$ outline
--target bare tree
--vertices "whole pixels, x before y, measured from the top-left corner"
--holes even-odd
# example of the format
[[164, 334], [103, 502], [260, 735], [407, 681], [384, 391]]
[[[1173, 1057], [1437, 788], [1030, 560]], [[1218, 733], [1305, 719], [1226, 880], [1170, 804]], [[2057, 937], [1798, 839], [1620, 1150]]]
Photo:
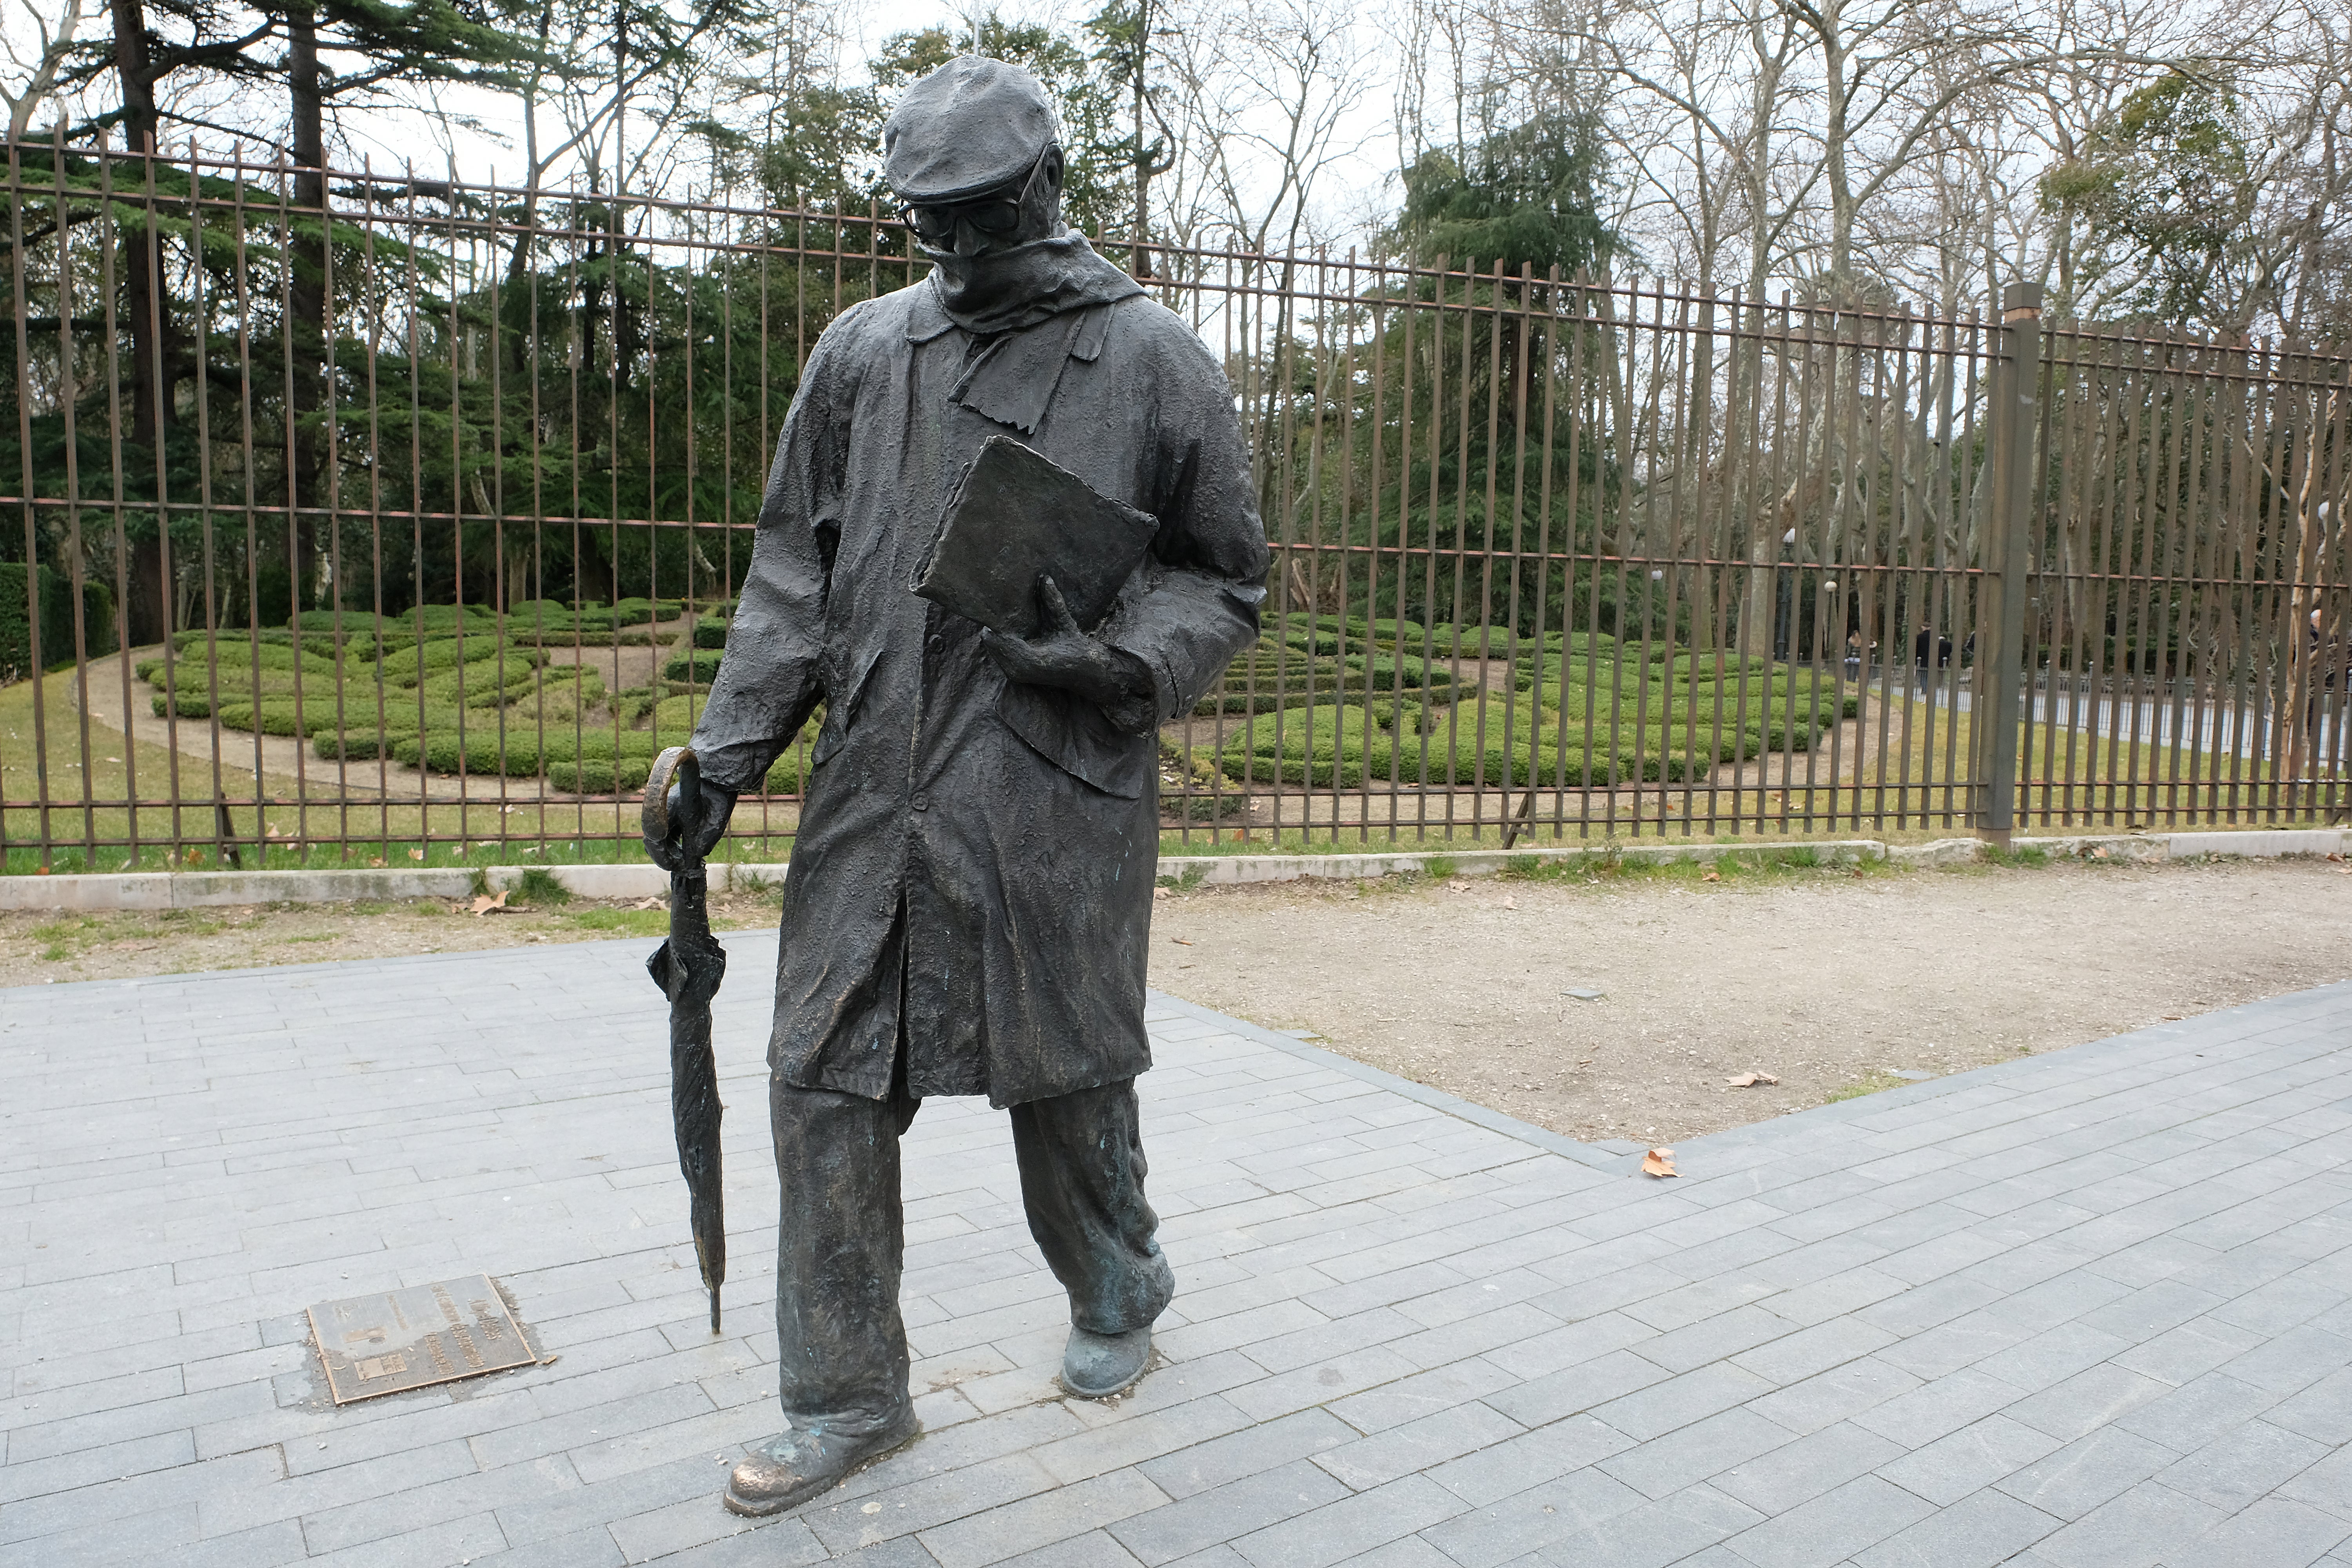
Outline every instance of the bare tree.
[[57, 90], [60, 70], [76, 48], [76, 34], [83, 15], [83, 0], [62, 0], [63, 12], [54, 15], [32, 0], [18, 0], [35, 33], [30, 47], [20, 47], [14, 37], [0, 31], [0, 48], [4, 47], [12, 68], [10, 83], [0, 85], [0, 103], [7, 110], [7, 138], [12, 141], [24, 140], [41, 107]]
[[1190, 124], [1211, 132], [1189, 142], [1183, 151], [1195, 165], [1194, 187], [1239, 248], [1258, 253], [1297, 251], [1317, 236], [1317, 200], [1328, 172], [1362, 145], [1346, 135], [1349, 120], [1372, 84], [1369, 61], [1360, 46], [1349, 9], [1339, 0], [1201, 0], [1168, 18], [1178, 37], [1167, 58]]

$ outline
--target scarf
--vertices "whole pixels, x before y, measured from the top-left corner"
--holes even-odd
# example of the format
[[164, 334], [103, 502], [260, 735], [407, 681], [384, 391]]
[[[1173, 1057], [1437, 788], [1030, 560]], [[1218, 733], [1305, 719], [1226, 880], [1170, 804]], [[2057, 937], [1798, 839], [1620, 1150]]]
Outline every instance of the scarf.
[[1033, 327], [1058, 314], [1124, 299], [1143, 291], [1125, 272], [1093, 251], [1082, 234], [1067, 229], [1059, 235], [971, 258], [919, 246], [922, 255], [933, 263], [932, 285], [947, 315], [962, 330], [983, 338]]

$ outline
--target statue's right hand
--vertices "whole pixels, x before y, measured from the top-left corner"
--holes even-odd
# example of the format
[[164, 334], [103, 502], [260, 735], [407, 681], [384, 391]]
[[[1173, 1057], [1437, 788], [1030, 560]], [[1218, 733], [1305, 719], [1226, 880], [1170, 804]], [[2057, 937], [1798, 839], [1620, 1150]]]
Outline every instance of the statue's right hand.
[[665, 871], [675, 872], [685, 860], [702, 861], [725, 835], [738, 797], [736, 794], [704, 782], [698, 787], [700, 816], [690, 845], [682, 842], [674, 826], [682, 821], [683, 804], [680, 784], [673, 781], [666, 795], [667, 820], [674, 826], [671, 837], [658, 840], [648, 832], [643, 838], [648, 857]]

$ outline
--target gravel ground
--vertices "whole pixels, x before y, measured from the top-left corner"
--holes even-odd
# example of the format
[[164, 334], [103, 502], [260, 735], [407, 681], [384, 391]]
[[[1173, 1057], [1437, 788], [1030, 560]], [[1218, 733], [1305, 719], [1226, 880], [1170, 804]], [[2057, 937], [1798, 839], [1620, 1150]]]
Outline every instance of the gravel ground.
[[[2333, 981], [2352, 973], [2352, 878], [2342, 866], [2308, 860], [2134, 866], [2106, 863], [1907, 871], [1776, 870], [1702, 881], [1698, 870], [1554, 882], [1493, 879], [1201, 890], [1163, 899], [1154, 930], [1151, 980], [1172, 994], [1276, 1028], [1313, 1030], [1330, 1049], [1573, 1137], [1664, 1143], [1927, 1075], [1943, 1074]], [[1768, 1073], [1780, 1083], [1732, 1089], [1728, 1078]]]
[[[1950, 1072], [2344, 978], [2352, 972], [2352, 870], [2323, 861], [1898, 869], [1731, 868], [1712, 883], [1695, 867], [1551, 879], [1409, 880], [1169, 891], [1157, 905], [1150, 979], [1171, 994], [1276, 1028], [1311, 1031], [1329, 1048], [1579, 1139], [1664, 1143], [1927, 1075]], [[590, 901], [473, 916], [467, 904], [430, 901], [75, 916], [0, 914], [0, 984], [19, 984], [630, 936], [656, 940], [667, 923], [662, 910]], [[774, 921], [772, 895], [713, 899], [714, 923], [728, 930]], [[1736, 1089], [1725, 1080], [1754, 1071], [1780, 1080]]]

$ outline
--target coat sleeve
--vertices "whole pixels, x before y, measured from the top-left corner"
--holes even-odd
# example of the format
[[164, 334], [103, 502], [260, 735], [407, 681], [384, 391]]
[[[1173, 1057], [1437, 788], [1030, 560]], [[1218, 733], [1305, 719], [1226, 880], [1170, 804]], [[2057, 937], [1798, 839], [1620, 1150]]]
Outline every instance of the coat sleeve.
[[708, 782], [738, 794], [759, 790], [768, 769], [798, 732], [824, 694], [824, 612], [845, 478], [858, 311], [852, 310], [832, 324], [812, 353], [786, 418], [761, 508], [751, 561], [720, 665], [691, 742]]
[[1139, 593], [1125, 599], [1104, 637], [1108, 645], [1133, 655], [1150, 672], [1160, 723], [1188, 712], [1236, 655], [1257, 638], [1269, 555], [1230, 385], [1220, 365], [1180, 323], [1162, 364], [1158, 407], [1158, 468], [1154, 510], [1161, 523]]

